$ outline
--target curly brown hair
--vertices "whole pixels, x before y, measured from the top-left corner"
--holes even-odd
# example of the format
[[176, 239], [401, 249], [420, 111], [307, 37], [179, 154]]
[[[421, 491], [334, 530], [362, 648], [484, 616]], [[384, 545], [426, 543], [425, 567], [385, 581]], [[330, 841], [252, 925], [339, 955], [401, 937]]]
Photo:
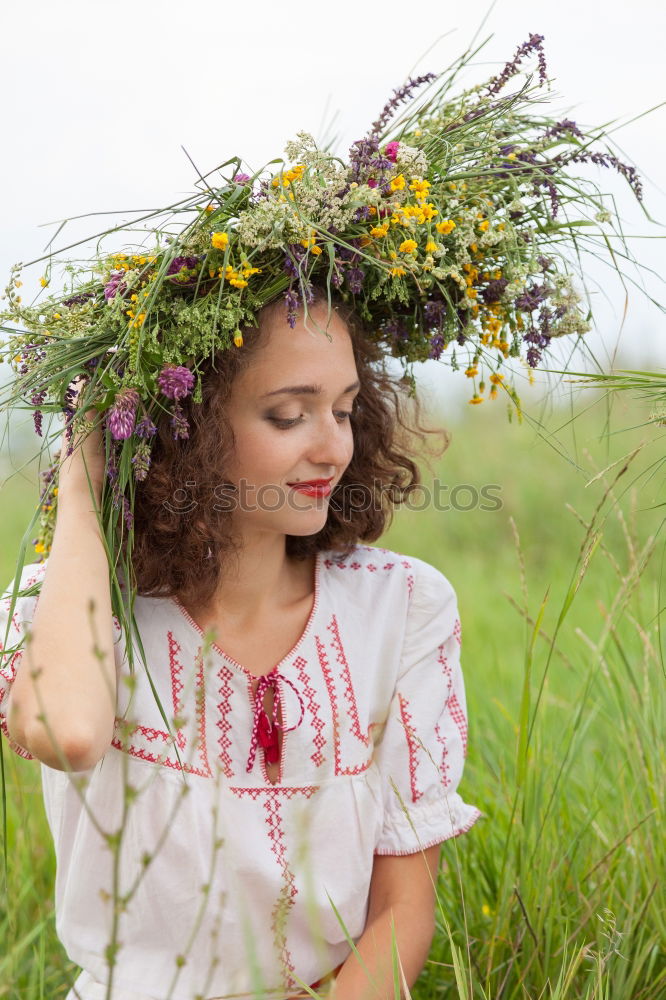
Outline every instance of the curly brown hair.
[[[150, 475], [136, 486], [134, 536], [131, 564], [138, 593], [148, 596], [176, 597], [187, 606], [207, 606], [218, 587], [226, 558], [238, 550], [227, 505], [220, 503], [219, 489], [225, 479], [225, 466], [233, 452], [234, 442], [226, 406], [234, 379], [248, 366], [260, 342], [268, 320], [285, 308], [281, 299], [263, 308], [258, 327], [243, 331], [244, 347], [221, 351], [202, 368], [202, 403], [183, 399], [183, 410], [190, 424], [189, 441], [174, 440], [167, 411], [156, 420]], [[419, 401], [413, 393], [411, 383], [387, 370], [384, 350], [369, 339], [353, 309], [334, 295], [331, 305], [345, 323], [351, 338], [360, 386], [351, 417], [354, 445], [353, 458], [330, 498], [327, 522], [317, 534], [306, 536], [286, 536], [287, 555], [302, 560], [323, 549], [347, 553], [358, 543], [376, 541], [389, 525], [395, 509], [422, 480], [415, 459], [430, 434], [444, 439], [442, 452], [448, 443], [446, 432], [422, 426]], [[328, 292], [315, 286], [309, 308], [328, 304]]]

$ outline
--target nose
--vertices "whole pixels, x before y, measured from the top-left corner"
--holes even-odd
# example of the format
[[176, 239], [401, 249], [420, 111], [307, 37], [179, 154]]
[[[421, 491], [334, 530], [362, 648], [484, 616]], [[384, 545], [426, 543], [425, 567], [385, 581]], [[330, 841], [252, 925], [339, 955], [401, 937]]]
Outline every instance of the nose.
[[333, 413], [329, 413], [317, 421], [316, 427], [309, 451], [309, 459], [315, 466], [326, 467], [327, 474], [334, 474], [338, 469], [346, 467], [351, 459], [353, 452], [353, 439], [351, 426], [348, 419], [340, 422]]

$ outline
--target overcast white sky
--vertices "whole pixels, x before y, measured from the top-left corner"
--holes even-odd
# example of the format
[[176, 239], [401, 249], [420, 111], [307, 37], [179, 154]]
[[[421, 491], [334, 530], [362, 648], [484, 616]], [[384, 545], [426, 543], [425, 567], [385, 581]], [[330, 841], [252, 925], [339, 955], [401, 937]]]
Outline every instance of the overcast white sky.
[[[13, 262], [38, 256], [53, 230], [39, 225], [89, 211], [157, 207], [194, 188], [194, 171], [180, 148], [182, 143], [203, 173], [237, 153], [254, 169], [282, 152], [284, 143], [302, 128], [322, 137], [322, 125], [337, 113], [334, 131], [340, 134], [339, 152], [365, 132], [390, 94], [411, 73], [443, 70], [466, 46], [489, 8], [483, 4], [344, 0], [327, 3], [231, 2], [152, 0], [110, 4], [84, 0], [33, 0], [25, 4], [3, 4], [0, 35], [0, 90], [4, 98], [4, 155], [0, 162], [0, 276], [3, 280]], [[666, 15], [664, 0], [635, 0], [631, 4], [593, 0], [500, 0], [490, 12], [482, 35], [494, 34], [482, 57], [494, 73], [532, 31], [544, 34], [550, 75], [556, 80], [553, 108], [587, 125], [632, 117], [666, 99], [663, 59]], [[666, 108], [623, 128], [616, 136], [627, 158], [638, 165], [644, 177], [646, 201], [654, 216], [666, 222], [664, 170]], [[621, 343], [622, 359], [636, 365], [663, 364], [666, 357], [665, 317], [632, 292]], [[612, 281], [606, 288], [610, 301], [599, 308], [600, 341], [609, 352], [617, 340], [624, 301], [622, 289]], [[624, 185], [613, 183], [629, 232], [661, 236], [666, 230], [644, 222]], [[662, 275], [666, 272], [664, 240], [634, 241], [632, 252]], [[651, 293], [666, 302], [666, 289], [654, 278], [649, 286]]]

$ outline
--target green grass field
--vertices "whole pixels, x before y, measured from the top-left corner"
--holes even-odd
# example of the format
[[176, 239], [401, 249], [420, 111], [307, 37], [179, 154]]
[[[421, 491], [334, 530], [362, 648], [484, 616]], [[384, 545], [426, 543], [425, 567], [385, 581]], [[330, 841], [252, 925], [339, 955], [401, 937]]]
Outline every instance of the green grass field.
[[[412, 993], [419, 1000], [439, 998], [653, 1000], [666, 997], [666, 908], [664, 904], [664, 746], [666, 703], [660, 629], [662, 560], [660, 495], [663, 477], [663, 429], [643, 426], [649, 410], [617, 399], [610, 421], [601, 401], [573, 421], [569, 412], [550, 413], [540, 436], [528, 422], [508, 424], [500, 401], [475, 410], [454, 429], [452, 444], [435, 471], [449, 500], [454, 486], [459, 507], [470, 505], [475, 490], [493, 484], [500, 509], [403, 510], [380, 544], [426, 559], [447, 574], [458, 592], [463, 628], [463, 655], [470, 720], [470, 753], [461, 792], [485, 814], [469, 835], [445, 844], [439, 888], [438, 929], [426, 970]], [[6, 789], [8, 881], [0, 914], [0, 997], [16, 1000], [64, 998], [75, 972], [55, 939], [51, 899], [55, 867], [40, 798], [39, 767], [12, 756], [5, 743], [3, 757]], [[29, 478], [9, 480], [2, 493], [0, 577], [8, 584], [18, 545], [36, 494]], [[627, 465], [621, 461], [643, 441], [647, 444]], [[611, 470], [586, 486], [607, 465]]]

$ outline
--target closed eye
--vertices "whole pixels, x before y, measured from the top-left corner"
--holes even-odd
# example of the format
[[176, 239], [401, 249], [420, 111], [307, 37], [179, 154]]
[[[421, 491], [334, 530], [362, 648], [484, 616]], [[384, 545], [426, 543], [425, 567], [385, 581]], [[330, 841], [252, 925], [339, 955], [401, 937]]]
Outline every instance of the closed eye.
[[[303, 415], [295, 418], [287, 418], [267, 417], [268, 420], [281, 429], [288, 429], [303, 422]], [[349, 411], [334, 411], [334, 414], [339, 423], [343, 423], [351, 418], [353, 412]]]

